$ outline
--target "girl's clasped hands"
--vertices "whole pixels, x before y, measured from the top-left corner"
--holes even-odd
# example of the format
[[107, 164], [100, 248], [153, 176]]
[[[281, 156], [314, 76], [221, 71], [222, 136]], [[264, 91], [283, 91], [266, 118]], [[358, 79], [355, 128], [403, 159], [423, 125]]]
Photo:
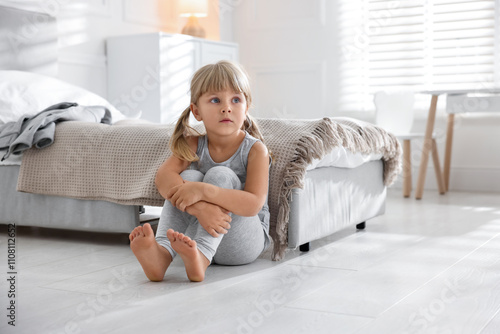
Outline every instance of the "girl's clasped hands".
[[203, 198], [203, 188], [204, 184], [201, 182], [192, 182], [184, 180], [183, 179], [183, 183], [179, 185], [172, 188], [167, 194], [167, 198], [172, 204], [180, 210], [184, 212], [186, 211], [186, 208], [202, 200]]
[[226, 234], [231, 227], [229, 223], [232, 221], [229, 211], [217, 205], [204, 201], [203, 200], [203, 193], [207, 191], [217, 191], [216, 187], [207, 188], [205, 183], [199, 182], [193, 182], [184, 180], [182, 184], [172, 188], [167, 194], [167, 198], [175, 207], [184, 212], [187, 208], [192, 206], [191, 211], [197, 218], [200, 224], [208, 233], [214, 237], [217, 237], [221, 234]]

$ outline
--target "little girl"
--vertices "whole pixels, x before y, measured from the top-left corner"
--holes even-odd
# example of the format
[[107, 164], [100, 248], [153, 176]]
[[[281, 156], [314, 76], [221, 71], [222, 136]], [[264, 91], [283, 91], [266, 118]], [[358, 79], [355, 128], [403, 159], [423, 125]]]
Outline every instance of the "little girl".
[[[151, 226], [147, 224], [135, 228], [130, 234], [131, 248], [141, 265], [147, 277], [152, 281], [161, 281], [174, 257], [179, 254], [184, 263], [188, 278], [192, 281], [203, 281], [207, 267], [213, 262], [222, 265], [240, 265], [252, 262], [270, 245], [269, 230], [269, 215], [267, 199], [270, 157], [256, 123], [247, 113], [251, 102], [251, 94], [247, 76], [239, 66], [226, 60], [203, 67], [196, 72], [191, 82], [191, 104], [182, 114], [176, 125], [170, 144], [173, 155], [162, 164], [156, 175], [156, 185], [160, 193], [166, 200], [163, 208], [155, 238]], [[188, 124], [191, 112], [197, 121], [203, 121], [207, 134], [201, 135]]]

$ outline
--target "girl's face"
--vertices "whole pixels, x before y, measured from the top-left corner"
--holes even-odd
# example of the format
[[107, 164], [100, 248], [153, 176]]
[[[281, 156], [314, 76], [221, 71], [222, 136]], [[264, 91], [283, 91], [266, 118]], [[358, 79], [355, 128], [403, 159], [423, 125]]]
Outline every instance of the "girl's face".
[[208, 92], [200, 96], [196, 104], [191, 104], [191, 109], [195, 118], [199, 121], [203, 121], [205, 128], [209, 131], [223, 135], [227, 135], [240, 130], [246, 117], [248, 110], [247, 102], [243, 93], [235, 92], [230, 89], [226, 89], [218, 92]]

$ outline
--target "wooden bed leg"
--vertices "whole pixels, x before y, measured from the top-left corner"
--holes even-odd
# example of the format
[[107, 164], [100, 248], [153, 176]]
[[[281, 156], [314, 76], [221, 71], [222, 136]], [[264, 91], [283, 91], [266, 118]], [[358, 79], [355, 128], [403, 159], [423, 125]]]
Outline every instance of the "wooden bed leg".
[[365, 229], [366, 225], [366, 222], [363, 222], [358, 224], [357, 223], [356, 228], [360, 230]]
[[310, 243], [307, 243], [303, 244], [299, 246], [299, 250], [302, 252], [308, 252], [310, 249]]

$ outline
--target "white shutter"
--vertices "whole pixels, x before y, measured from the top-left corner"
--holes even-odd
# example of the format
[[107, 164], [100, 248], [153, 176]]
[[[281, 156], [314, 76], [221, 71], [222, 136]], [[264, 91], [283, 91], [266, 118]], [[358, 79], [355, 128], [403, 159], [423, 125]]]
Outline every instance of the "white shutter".
[[[416, 92], [426, 90], [447, 89], [490, 88], [495, 86], [495, 79], [499, 77], [499, 63], [495, 64], [495, 0], [415, 0], [399, 1], [377, 0], [339, 0], [339, 42], [342, 53], [340, 59], [340, 111], [366, 111], [373, 110], [373, 94], [380, 90], [411, 90]], [[417, 107], [428, 107], [427, 99], [421, 103], [417, 99]]]

